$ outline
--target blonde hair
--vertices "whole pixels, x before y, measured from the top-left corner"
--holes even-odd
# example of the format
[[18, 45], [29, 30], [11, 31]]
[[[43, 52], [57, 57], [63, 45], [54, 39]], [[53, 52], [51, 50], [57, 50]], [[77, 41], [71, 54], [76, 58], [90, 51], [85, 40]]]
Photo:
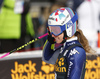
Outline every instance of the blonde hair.
[[95, 50], [90, 47], [92, 46], [89, 46], [89, 43], [87, 39], [84, 35], [82, 31], [83, 30], [77, 29], [76, 34], [75, 32], [75, 36], [77, 36], [79, 41], [87, 53], [92, 53], [92, 54], [96, 52]]

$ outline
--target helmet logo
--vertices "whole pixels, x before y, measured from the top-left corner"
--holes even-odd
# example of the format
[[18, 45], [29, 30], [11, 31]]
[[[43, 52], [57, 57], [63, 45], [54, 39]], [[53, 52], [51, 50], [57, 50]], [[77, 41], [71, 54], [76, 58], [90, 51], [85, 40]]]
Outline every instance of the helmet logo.
[[54, 20], [56, 20], [52, 17], [51, 17], [48, 19]]
[[49, 18], [49, 19], [57, 21], [59, 20], [56, 18], [51, 18], [53, 17]]
[[73, 25], [72, 21], [70, 20], [67, 24], [67, 29], [71, 26]]
[[65, 19], [61, 24], [63, 24], [69, 16], [68, 14]]

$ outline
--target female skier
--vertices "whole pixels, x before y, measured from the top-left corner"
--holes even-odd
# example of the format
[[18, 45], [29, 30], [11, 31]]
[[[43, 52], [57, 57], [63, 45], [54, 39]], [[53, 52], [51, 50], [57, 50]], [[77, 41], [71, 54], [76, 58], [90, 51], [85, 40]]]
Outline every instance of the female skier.
[[[90, 47], [88, 42], [87, 40], [80, 29], [78, 29], [77, 24], [77, 23], [78, 18], [77, 13], [74, 13], [71, 8], [66, 7], [62, 7], [56, 10], [52, 13], [51, 14], [48, 19], [48, 33], [49, 33], [46, 43], [44, 44], [43, 55], [42, 59], [47, 63], [52, 64], [54, 64], [55, 70], [55, 79], [84, 79], [85, 71], [86, 55], [86, 51], [87, 53], [91, 53], [93, 52], [91, 47]], [[59, 47], [55, 47], [58, 45], [59, 43]]]

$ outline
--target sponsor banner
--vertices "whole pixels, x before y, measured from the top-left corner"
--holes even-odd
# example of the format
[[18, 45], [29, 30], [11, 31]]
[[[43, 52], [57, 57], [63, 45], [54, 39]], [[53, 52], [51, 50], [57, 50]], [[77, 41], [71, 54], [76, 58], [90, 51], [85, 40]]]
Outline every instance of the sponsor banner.
[[[36, 57], [38, 58], [34, 57], [36, 58], [32, 57], [34, 58], [25, 58], [21, 59], [23, 58], [16, 59], [4, 60], [0, 61], [0, 79], [54, 79], [54, 65], [48, 64], [42, 61], [41, 57]], [[87, 55], [86, 71], [85, 75], [85, 79], [100, 79], [100, 55], [97, 56], [93, 55]]]
[[30, 59], [24, 59], [10, 60], [6, 61], [8, 60], [4, 61], [0, 61], [0, 79], [54, 79], [54, 75], [53, 70], [54, 72], [54, 66], [50, 64], [48, 64], [42, 61], [41, 58], [30, 58], [32, 59], [28, 58]]
[[100, 55], [96, 56], [98, 55], [87, 55], [86, 69], [85, 75], [85, 79], [100, 79]]

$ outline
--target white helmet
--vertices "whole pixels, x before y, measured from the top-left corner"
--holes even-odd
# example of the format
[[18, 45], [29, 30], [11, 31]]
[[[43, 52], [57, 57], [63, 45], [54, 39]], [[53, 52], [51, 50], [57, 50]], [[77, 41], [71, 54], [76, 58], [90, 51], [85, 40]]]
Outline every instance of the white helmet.
[[78, 17], [76, 13], [74, 15], [74, 13], [71, 8], [66, 7], [62, 7], [56, 10], [49, 16], [48, 21], [48, 26], [51, 33], [52, 34], [54, 34], [56, 36], [60, 34], [64, 31], [66, 30], [66, 34], [68, 37], [72, 37], [75, 33], [77, 28], [76, 20], [77, 22]]

